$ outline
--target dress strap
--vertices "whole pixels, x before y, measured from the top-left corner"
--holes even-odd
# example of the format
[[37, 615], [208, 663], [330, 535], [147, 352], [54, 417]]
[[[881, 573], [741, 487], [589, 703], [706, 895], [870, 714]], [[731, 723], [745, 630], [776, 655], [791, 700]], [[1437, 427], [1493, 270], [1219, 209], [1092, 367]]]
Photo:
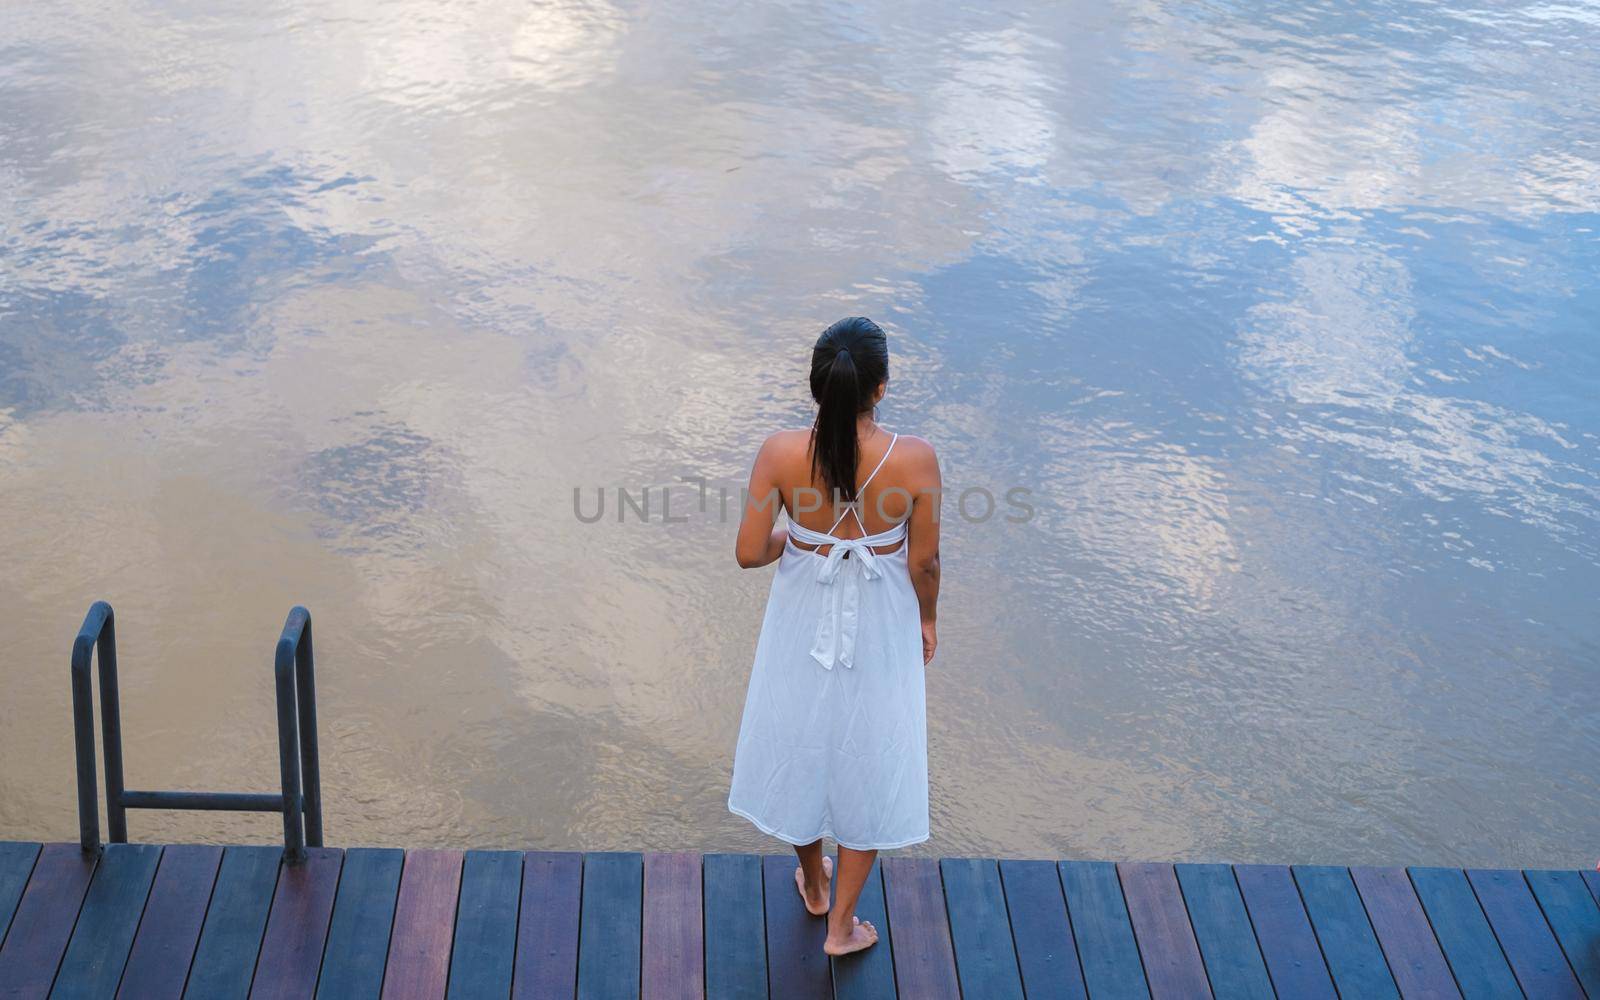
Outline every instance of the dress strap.
[[857, 492], [858, 497], [881, 469], [892, 451], [899, 435], [895, 432], [892, 436], [891, 441], [884, 454], [867, 478], [859, 486]]

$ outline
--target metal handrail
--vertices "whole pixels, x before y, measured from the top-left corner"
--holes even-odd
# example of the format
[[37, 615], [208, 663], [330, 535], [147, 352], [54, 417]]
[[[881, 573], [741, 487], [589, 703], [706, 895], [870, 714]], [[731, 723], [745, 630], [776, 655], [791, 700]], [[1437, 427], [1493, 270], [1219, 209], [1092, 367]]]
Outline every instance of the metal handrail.
[[304, 858], [306, 846], [323, 846], [311, 617], [305, 607], [292, 607], [275, 649], [274, 665], [282, 791], [278, 793], [249, 793], [128, 790], [124, 787], [114, 617], [112, 606], [101, 600], [92, 605], [74, 642], [71, 668], [81, 847], [86, 853], [98, 853], [100, 846], [94, 746], [94, 714], [90, 676], [93, 654], [98, 653], [109, 840], [113, 843], [127, 842], [126, 813], [127, 808], [282, 812], [283, 816], [285, 855], [290, 862]]

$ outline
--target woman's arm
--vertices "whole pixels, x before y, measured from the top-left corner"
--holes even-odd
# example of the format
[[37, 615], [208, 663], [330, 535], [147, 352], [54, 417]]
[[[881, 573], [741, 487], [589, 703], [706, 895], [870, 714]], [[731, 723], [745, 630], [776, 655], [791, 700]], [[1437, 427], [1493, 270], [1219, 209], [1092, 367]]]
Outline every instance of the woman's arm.
[[781, 502], [777, 481], [777, 434], [766, 439], [758, 453], [751, 474], [735, 548], [736, 561], [742, 568], [754, 568], [769, 564], [781, 556], [787, 537], [787, 528], [774, 527]]
[[932, 659], [937, 644], [936, 631], [937, 602], [940, 579], [939, 536], [939, 513], [942, 496], [942, 479], [936, 455], [931, 445], [918, 439], [916, 453], [916, 463], [909, 478], [912, 483], [912, 507], [908, 525], [908, 560], [910, 576], [919, 602], [924, 660], [925, 664]]

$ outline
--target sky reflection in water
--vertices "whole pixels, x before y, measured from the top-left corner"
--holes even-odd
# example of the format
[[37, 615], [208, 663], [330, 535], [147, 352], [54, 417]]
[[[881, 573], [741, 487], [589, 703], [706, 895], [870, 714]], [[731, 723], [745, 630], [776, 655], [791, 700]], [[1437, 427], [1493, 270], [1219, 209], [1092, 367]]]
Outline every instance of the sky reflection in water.
[[[813, 335], [837, 316], [865, 312], [890, 326], [895, 361], [883, 422], [937, 442], [951, 486], [1033, 490], [1032, 521], [948, 524], [941, 656], [928, 676], [935, 853], [1573, 865], [1593, 860], [1600, 571], [1597, 356], [1600, 195], [1600, 15], [1580, 6], [1029, 4], [1014, 11], [837, 4], [412, 3], [18, 7], [4, 28], [0, 172], [8, 191], [0, 279], [0, 640], [0, 836], [69, 837], [74, 826], [66, 647], [88, 602], [104, 596], [118, 609], [131, 785], [270, 789], [276, 779], [268, 652], [291, 602], [317, 615], [329, 838], [341, 843], [758, 849], [763, 839], [723, 809], [734, 737], [767, 581], [732, 568], [732, 525], [694, 510], [685, 524], [578, 524], [571, 489], [677, 483], [694, 475], [737, 486], [765, 432], [807, 420], [804, 369]], [[148, 839], [272, 839], [271, 818], [140, 814], [133, 833]]]

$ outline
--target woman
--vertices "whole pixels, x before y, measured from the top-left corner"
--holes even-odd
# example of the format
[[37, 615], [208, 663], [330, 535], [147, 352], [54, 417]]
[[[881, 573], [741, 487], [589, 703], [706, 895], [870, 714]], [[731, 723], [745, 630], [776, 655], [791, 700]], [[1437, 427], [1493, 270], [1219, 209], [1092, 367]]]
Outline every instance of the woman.
[[[757, 454], [736, 545], [738, 565], [751, 568], [778, 562], [755, 656], [736, 752], [728, 808], [796, 849], [796, 885], [810, 914], [829, 916], [824, 952], [838, 956], [870, 947], [879, 937], [873, 926], [854, 917], [856, 902], [878, 851], [916, 844], [929, 837], [924, 669], [936, 649], [940, 475], [934, 450], [926, 441], [879, 428], [874, 411], [886, 392], [888, 357], [885, 333], [869, 319], [854, 316], [824, 330], [813, 351], [809, 386], [819, 409], [812, 429], [775, 432]], [[839, 863], [830, 911], [831, 860], [821, 852], [825, 836], [837, 840]], [[774, 526], [780, 505], [788, 517], [786, 526]]]

